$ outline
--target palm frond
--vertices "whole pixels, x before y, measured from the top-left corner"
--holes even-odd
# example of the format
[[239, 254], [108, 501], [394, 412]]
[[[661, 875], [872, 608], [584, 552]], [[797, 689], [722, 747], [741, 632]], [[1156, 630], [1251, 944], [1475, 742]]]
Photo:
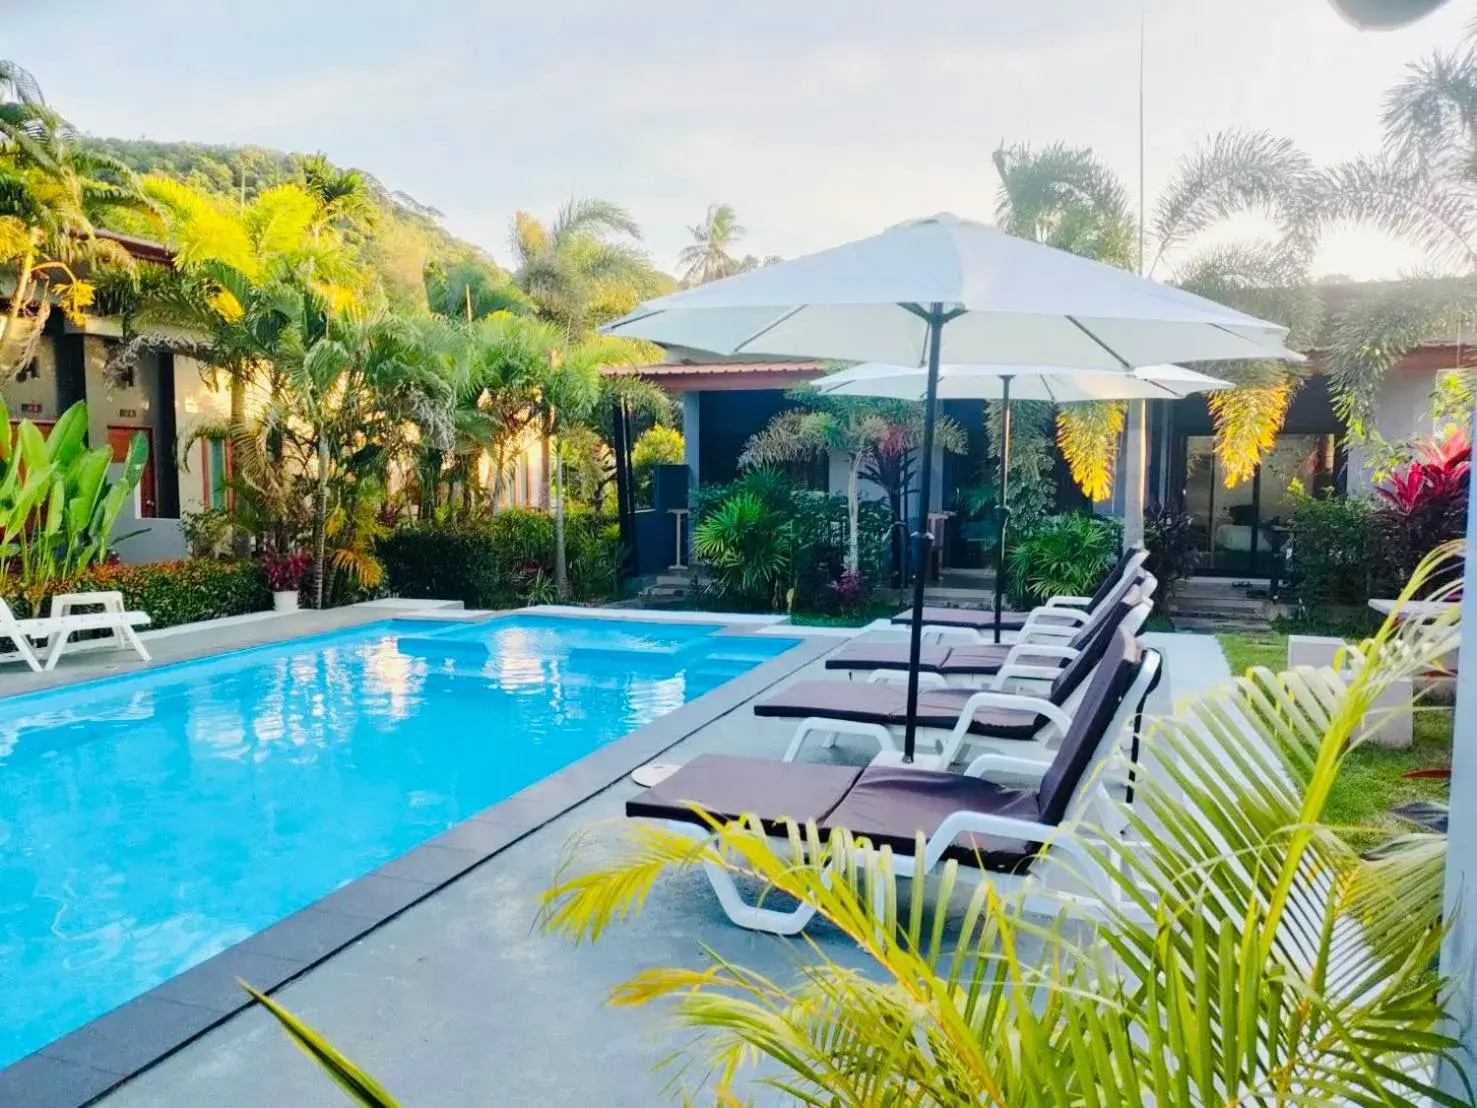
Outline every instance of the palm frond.
[[1156, 203], [1150, 225], [1155, 241], [1155, 252], [1146, 269], [1151, 275], [1166, 256], [1189, 243], [1193, 238], [1232, 216], [1249, 211], [1270, 213], [1277, 221], [1282, 239], [1306, 256], [1314, 244], [1309, 225], [1315, 203], [1317, 178], [1311, 159], [1288, 139], [1260, 131], [1225, 130], [1195, 148], [1182, 162]]
[[1062, 405], [1057, 408], [1057, 442], [1079, 488], [1093, 501], [1105, 500], [1111, 495], [1114, 465], [1127, 415], [1127, 405], [1122, 402], [1101, 402], [1097, 403]]
[[1341, 221], [1366, 223], [1422, 247], [1433, 265], [1457, 267], [1464, 272], [1477, 271], [1477, 201], [1464, 184], [1434, 175], [1427, 167], [1362, 156], [1327, 170], [1321, 214], [1325, 225]]

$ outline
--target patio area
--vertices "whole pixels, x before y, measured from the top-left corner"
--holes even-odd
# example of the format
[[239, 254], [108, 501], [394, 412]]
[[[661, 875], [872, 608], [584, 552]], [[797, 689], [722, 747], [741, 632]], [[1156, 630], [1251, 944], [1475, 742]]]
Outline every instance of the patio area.
[[[676, 1071], [654, 1069], [683, 1039], [657, 1009], [616, 1010], [605, 1005], [607, 990], [643, 968], [660, 965], [701, 966], [704, 947], [783, 980], [803, 946], [740, 930], [727, 923], [701, 873], [661, 881], [635, 923], [616, 927], [595, 944], [576, 945], [538, 931], [534, 915], [564, 847], [573, 833], [596, 826], [582, 866], [612, 856], [624, 803], [637, 789], [624, 776], [284, 986], [275, 994], [408, 1104], [469, 1105], [591, 1104], [644, 1106], [662, 1102]], [[343, 1103], [342, 1095], [293, 1045], [264, 1011], [255, 1007], [241, 1013], [100, 1100], [111, 1108], [155, 1108], [208, 1101], [219, 1108], [276, 1104], [329, 1107]], [[793, 729], [786, 722], [755, 719], [748, 709], [753, 695], [660, 756], [660, 760], [682, 762], [707, 751], [779, 758]], [[1149, 634], [1142, 639], [1165, 654], [1166, 675], [1149, 702], [1150, 715], [1164, 711], [1178, 698], [1215, 685], [1230, 675], [1219, 647], [1211, 636]], [[808, 934], [839, 961], [861, 963], [835, 931], [817, 923]], [[863, 763], [867, 753], [844, 742], [828, 755]], [[812, 661], [786, 680], [827, 676], [820, 661]], [[751, 1089], [755, 1104], [779, 1103], [774, 1094]]]

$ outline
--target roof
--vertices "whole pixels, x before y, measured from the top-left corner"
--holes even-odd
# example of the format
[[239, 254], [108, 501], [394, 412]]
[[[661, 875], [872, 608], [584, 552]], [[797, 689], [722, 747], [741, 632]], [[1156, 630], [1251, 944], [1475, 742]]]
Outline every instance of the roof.
[[615, 374], [636, 374], [673, 391], [701, 391], [763, 389], [790, 389], [810, 382], [823, 375], [827, 362], [816, 360], [774, 359], [759, 361], [721, 359], [714, 355], [700, 358], [666, 362], [637, 368], [618, 367], [606, 371]]
[[174, 258], [174, 252], [164, 244], [145, 239], [108, 230], [98, 230], [95, 237], [119, 243], [134, 259], [165, 265], [172, 265]]

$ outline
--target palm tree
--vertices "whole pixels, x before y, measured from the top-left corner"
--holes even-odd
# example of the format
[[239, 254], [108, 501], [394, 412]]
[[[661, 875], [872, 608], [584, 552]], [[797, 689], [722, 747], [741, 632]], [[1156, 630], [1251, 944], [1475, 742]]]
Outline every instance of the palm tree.
[[588, 335], [594, 327], [631, 309], [641, 300], [664, 290], [665, 280], [652, 267], [645, 252], [639, 247], [640, 231], [632, 216], [619, 204], [595, 198], [572, 199], [560, 209], [552, 225], [546, 226], [527, 211], [516, 212], [511, 233], [516, 263], [514, 282], [574, 342]]
[[513, 283], [512, 276], [488, 259], [474, 253], [459, 258], [434, 260], [426, 264], [424, 278], [428, 306], [433, 313], [470, 322], [496, 312], [511, 311], [525, 313], [533, 310], [533, 302]]
[[[1310, 159], [1287, 140], [1261, 132], [1227, 131], [1215, 135], [1188, 154], [1148, 215], [1143, 234], [1143, 273], [1149, 277], [1163, 272], [1174, 283], [1256, 315], [1289, 325], [1293, 345], [1307, 345], [1316, 337], [1320, 304], [1307, 276], [1316, 241], [1313, 224], [1318, 181]], [[1091, 150], [1058, 144], [1036, 151], [1024, 146], [1003, 147], [994, 154], [1002, 185], [997, 197], [997, 222], [1010, 232], [1113, 264], [1133, 268], [1140, 231], [1123, 184]], [[1243, 387], [1210, 397], [1222, 467], [1231, 485], [1250, 476], [1276, 435], [1301, 378], [1281, 362], [1218, 366], [1217, 371]], [[1099, 405], [1076, 412], [1072, 406], [1060, 410], [1057, 431], [1080, 485], [1092, 492], [1103, 493], [1111, 456], [1102, 452], [1116, 440], [1108, 430], [1122, 418]], [[1196, 248], [1202, 237], [1248, 211], [1270, 218], [1274, 231], [1260, 241]]]
[[1384, 109], [1385, 147], [1380, 155], [1359, 157], [1329, 170], [1323, 216], [1327, 221], [1348, 220], [1372, 225], [1420, 248], [1434, 265], [1467, 279], [1413, 284], [1355, 301], [1333, 324], [1329, 354], [1329, 368], [1337, 406], [1356, 436], [1368, 429], [1383, 378], [1406, 353], [1441, 330], [1453, 331], [1477, 321], [1477, 209], [1477, 28], [1476, 24], [1458, 49], [1436, 53], [1407, 67], [1406, 77], [1387, 94]]
[[745, 228], [739, 225], [733, 206], [726, 204], [711, 204], [703, 223], [687, 228], [694, 241], [679, 252], [678, 263], [682, 271], [681, 280], [684, 285], [693, 286], [724, 278], [742, 270], [744, 263], [737, 260], [730, 253], [732, 246], [745, 236]]
[[[886, 491], [895, 520], [903, 520], [904, 502], [911, 479], [911, 458], [922, 442], [922, 413], [915, 405], [875, 400], [819, 396], [802, 391], [794, 395], [802, 406], [778, 413], [768, 425], [748, 440], [738, 462], [748, 468], [782, 465], [839, 452], [847, 459], [848, 550], [845, 568], [856, 572], [860, 563], [859, 536], [860, 480], [872, 480]], [[967, 435], [950, 417], [938, 416], [934, 439], [942, 449], [960, 454], [967, 450]], [[900, 551], [895, 549], [895, 562], [900, 563]]]
[[122, 210], [149, 211], [150, 205], [132, 171], [116, 159], [78, 147], [72, 126], [44, 103], [32, 77], [11, 62], [0, 62], [0, 258], [13, 286], [0, 335], [0, 384], [29, 364], [53, 302], [71, 319], [79, 322], [93, 299], [95, 286], [73, 268], [80, 262], [131, 266], [129, 256], [115, 243], [95, 235], [109, 215]]

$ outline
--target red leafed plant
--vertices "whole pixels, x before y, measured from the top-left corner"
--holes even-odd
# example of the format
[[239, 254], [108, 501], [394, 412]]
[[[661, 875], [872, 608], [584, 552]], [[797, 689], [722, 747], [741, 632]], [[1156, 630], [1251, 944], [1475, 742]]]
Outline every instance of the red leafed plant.
[[268, 554], [263, 556], [262, 562], [269, 589], [273, 592], [295, 592], [300, 590], [312, 564], [311, 554], [300, 552], [295, 554], [281, 555]]
[[[1387, 555], [1394, 561], [1399, 580], [1406, 579], [1417, 561], [1441, 543], [1465, 535], [1472, 443], [1466, 433], [1456, 429], [1440, 439], [1434, 438], [1417, 445], [1413, 461], [1391, 473], [1384, 483], [1375, 490], [1385, 523], [1382, 537]], [[1433, 587], [1439, 587], [1442, 581], [1433, 581]], [[1459, 566], [1451, 571], [1459, 574]]]

